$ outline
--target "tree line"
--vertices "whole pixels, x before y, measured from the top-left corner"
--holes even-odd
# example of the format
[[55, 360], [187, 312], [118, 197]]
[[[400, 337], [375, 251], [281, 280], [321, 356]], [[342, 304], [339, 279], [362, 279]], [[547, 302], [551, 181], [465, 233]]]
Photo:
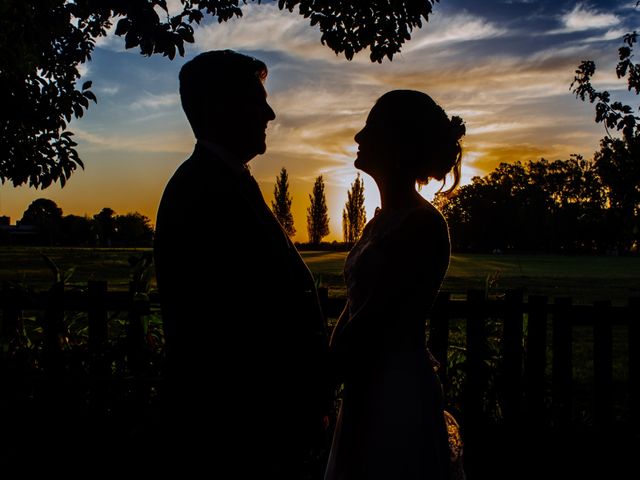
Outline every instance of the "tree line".
[[605, 173], [611, 159], [600, 151], [591, 161], [575, 154], [569, 160], [516, 162], [511, 164], [501, 163], [494, 171], [483, 177], [474, 177], [471, 183], [461, 187], [451, 196], [437, 195], [434, 202], [448, 221], [453, 249], [459, 251], [497, 252], [506, 251], [562, 253], [597, 252], [630, 252], [638, 249], [638, 210], [640, 198], [623, 195], [616, 182], [610, 182]]
[[[315, 179], [312, 192], [309, 196], [309, 205], [307, 209], [307, 223], [308, 243], [313, 246], [319, 246], [323, 238], [330, 234], [328, 210], [326, 201], [324, 180], [322, 174]], [[364, 206], [364, 184], [359, 174], [351, 185], [343, 212], [343, 229], [344, 243], [348, 246], [353, 245], [360, 237], [366, 221], [366, 212]], [[274, 189], [274, 199], [272, 203], [272, 210], [285, 232], [291, 237], [296, 234], [291, 208], [292, 201], [289, 193], [288, 174], [284, 166], [276, 178]]]
[[149, 218], [137, 212], [132, 212], [120, 215], [110, 208], [106, 207], [93, 216], [63, 215], [63, 211], [54, 201], [44, 198], [40, 198], [33, 201], [25, 211], [13, 230], [6, 228], [0, 231], [0, 242], [5, 243], [22, 243], [44, 245], [86, 246], [107, 246], [148, 247], [152, 245], [153, 237], [153, 229]]

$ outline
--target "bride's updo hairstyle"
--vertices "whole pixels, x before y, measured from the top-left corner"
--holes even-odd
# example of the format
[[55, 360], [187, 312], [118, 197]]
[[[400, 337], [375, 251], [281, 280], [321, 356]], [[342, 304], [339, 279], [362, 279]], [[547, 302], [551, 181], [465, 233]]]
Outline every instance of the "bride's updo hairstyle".
[[462, 150], [460, 141], [466, 130], [462, 118], [455, 115], [450, 119], [442, 108], [428, 95], [422, 92], [413, 90], [394, 90], [386, 93], [378, 99], [375, 106], [384, 110], [391, 120], [387, 125], [402, 152], [403, 168], [408, 168], [415, 177], [419, 186], [423, 186], [432, 178], [443, 182], [441, 189], [445, 187], [447, 174], [452, 172], [453, 184], [444, 193], [449, 195], [460, 183]]

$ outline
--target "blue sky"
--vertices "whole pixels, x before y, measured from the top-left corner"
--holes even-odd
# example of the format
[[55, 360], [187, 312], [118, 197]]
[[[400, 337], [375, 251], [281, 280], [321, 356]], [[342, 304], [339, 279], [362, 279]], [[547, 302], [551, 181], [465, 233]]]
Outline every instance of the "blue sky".
[[[92, 215], [108, 205], [118, 213], [138, 211], [154, 219], [162, 190], [171, 174], [192, 151], [194, 139], [179, 104], [177, 75], [182, 64], [198, 52], [229, 47], [258, 57], [267, 63], [270, 71], [266, 86], [277, 117], [267, 130], [268, 152], [250, 162], [267, 200], [271, 199], [275, 177], [283, 165], [289, 171], [297, 240], [306, 241], [305, 213], [314, 178], [322, 174], [326, 181], [332, 240], [341, 238], [340, 218], [349, 185], [355, 177], [353, 135], [360, 129], [373, 102], [386, 91], [397, 88], [414, 88], [429, 93], [451, 114], [461, 115], [467, 122], [463, 180], [486, 173], [502, 161], [568, 158], [573, 152], [591, 157], [605, 131], [595, 123], [593, 106], [576, 100], [569, 88], [575, 69], [583, 58], [597, 61], [596, 84], [635, 106], [638, 102], [615, 77], [616, 52], [624, 33], [638, 28], [640, 17], [633, 1], [561, 1], [507, 0], [499, 1], [443, 0], [435, 6], [432, 19], [413, 35], [393, 62], [371, 64], [365, 51], [350, 62], [320, 44], [320, 33], [299, 14], [279, 11], [273, 3], [244, 5], [242, 18], [222, 24], [210, 20], [195, 30], [196, 43], [189, 46], [185, 58], [142, 57], [134, 50], [124, 51], [124, 39], [111, 35], [100, 41], [91, 61], [83, 66], [83, 79], [91, 80], [98, 99], [82, 119], [71, 122], [86, 169], [77, 171], [63, 190], [56, 185], [42, 191], [6, 184], [0, 187], [0, 213], [18, 220], [31, 201], [42, 196], [56, 201], [66, 214]], [[379, 201], [374, 183], [365, 175], [365, 192], [369, 216]], [[424, 192], [428, 197], [435, 187], [427, 187]]]

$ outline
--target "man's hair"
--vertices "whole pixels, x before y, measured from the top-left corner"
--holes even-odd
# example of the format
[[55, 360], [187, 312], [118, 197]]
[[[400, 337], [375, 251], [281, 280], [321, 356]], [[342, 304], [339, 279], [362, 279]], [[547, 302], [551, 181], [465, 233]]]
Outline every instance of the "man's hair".
[[211, 122], [209, 111], [216, 101], [225, 100], [253, 80], [257, 79], [264, 81], [268, 72], [266, 65], [258, 59], [230, 50], [218, 50], [201, 53], [183, 65], [179, 73], [180, 93], [182, 106], [196, 136], [200, 137], [203, 127]]

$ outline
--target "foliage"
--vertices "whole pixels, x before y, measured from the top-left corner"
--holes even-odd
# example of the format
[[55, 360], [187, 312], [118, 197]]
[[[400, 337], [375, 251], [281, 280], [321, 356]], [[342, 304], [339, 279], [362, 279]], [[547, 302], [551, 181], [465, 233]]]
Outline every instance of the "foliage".
[[40, 198], [33, 201], [24, 212], [22, 218], [19, 222], [23, 225], [44, 226], [57, 222], [62, 218], [62, 209], [60, 209], [54, 201], [44, 198]]
[[115, 218], [114, 219], [115, 212], [111, 208], [105, 207], [97, 214], [93, 216], [94, 223], [96, 230], [96, 235], [100, 244], [104, 246], [111, 246], [116, 231]]
[[111, 208], [106, 207], [93, 217], [94, 223], [94, 228], [99, 244], [105, 246], [120, 245], [139, 246], [151, 244], [153, 236], [153, 229], [149, 218], [137, 212], [128, 213], [123, 215], [116, 215]]
[[115, 216], [115, 243], [119, 245], [151, 245], [153, 237], [153, 229], [149, 218], [137, 212], [120, 215]]
[[51, 243], [57, 238], [59, 234], [62, 215], [62, 210], [58, 207], [56, 203], [49, 199], [44, 198], [40, 198], [35, 200], [31, 203], [23, 214], [22, 218], [19, 222], [19, 225], [27, 225], [37, 227], [38, 231], [38, 237], [40, 242]]
[[[595, 121], [604, 123], [606, 130], [615, 128], [623, 133], [624, 138], [628, 141], [640, 132], [639, 118], [633, 113], [634, 108], [619, 101], [612, 101], [610, 93], [606, 90], [600, 91], [595, 88], [591, 82], [596, 70], [595, 62], [591, 60], [584, 60], [576, 70], [574, 79], [571, 85], [572, 91], [583, 101], [587, 100], [591, 103], [595, 103], [596, 116]], [[640, 94], [640, 66], [632, 61], [634, 44], [638, 41], [636, 31], [625, 35], [623, 39], [624, 45], [618, 49], [619, 62], [616, 67], [616, 74], [618, 78], [626, 78], [628, 90]]]
[[[137, 212], [132, 212], [117, 216], [113, 209], [106, 207], [92, 217], [72, 215], [63, 216], [63, 211], [51, 199], [41, 198], [32, 202], [24, 213], [22, 219], [17, 222], [19, 226], [25, 225], [36, 227], [36, 232], [29, 238], [25, 238], [23, 242], [44, 245], [65, 245], [86, 246], [98, 244], [104, 246], [151, 246], [154, 232], [149, 218]], [[6, 231], [2, 241], [11, 243], [11, 236]]]
[[473, 177], [471, 184], [463, 186], [451, 196], [437, 195], [435, 205], [441, 210], [448, 222], [451, 234], [453, 249], [460, 251], [480, 251], [499, 252], [512, 250], [542, 252], [604, 251], [616, 245], [616, 233], [607, 210], [609, 194], [599, 173], [597, 161], [590, 161], [578, 156], [572, 156], [569, 160], [517, 162], [513, 164], [502, 163], [492, 172], [484, 177]]
[[294, 236], [296, 232], [294, 224], [293, 216], [291, 212], [291, 208], [292, 200], [289, 192], [288, 175], [286, 170], [283, 166], [277, 179], [274, 188], [274, 199], [272, 202], [272, 209], [276, 217], [284, 230], [290, 237]]
[[[171, 59], [185, 53], [185, 43], [194, 43], [194, 24], [199, 24], [207, 14], [221, 22], [243, 15], [238, 0], [181, 0], [182, 11], [170, 17], [166, 0], [123, 1], [119, 0], [42, 0], [38, 2], [25, 2], [21, 0], [4, 0], [0, 5], [0, 102], [3, 106], [0, 134], [0, 181], [10, 180], [15, 186], [27, 183], [31, 186], [45, 188], [57, 180], [63, 186], [78, 166], [84, 168], [67, 127], [72, 118], [81, 118], [91, 101], [97, 102], [89, 80], [78, 89], [79, 65], [90, 60], [98, 38], [105, 36], [113, 21], [117, 20], [115, 34], [124, 37], [125, 48], [138, 48], [142, 55], [160, 54]], [[292, 12], [297, 8], [299, 13], [320, 29], [322, 43], [348, 59], [361, 50], [369, 48], [371, 61], [381, 62], [385, 56], [391, 60], [406, 40], [410, 40], [412, 29], [421, 27], [423, 18], [426, 22], [436, 0], [406, 0], [398, 1], [374, 0], [367, 2], [319, 2], [312, 0], [278, 0], [278, 8]]]
[[343, 233], [345, 242], [352, 245], [359, 240], [366, 223], [366, 213], [364, 205], [364, 183], [358, 172], [356, 179], [355, 178], [348, 193], [348, 197], [343, 212]]
[[[595, 120], [604, 124], [608, 134], [601, 142], [599, 151], [595, 153], [594, 159], [597, 171], [607, 192], [610, 208], [607, 213], [611, 224], [618, 228], [618, 244], [624, 249], [631, 245], [638, 249], [640, 241], [640, 165], [639, 161], [640, 129], [639, 117], [634, 113], [634, 108], [619, 101], [613, 101], [609, 92], [605, 90], [599, 91], [592, 84], [592, 79], [596, 71], [595, 61], [585, 60], [578, 66], [571, 88], [577, 97], [595, 104], [596, 115]], [[640, 64], [633, 62], [633, 50], [638, 38], [637, 31], [632, 31], [623, 36], [623, 46], [618, 48], [618, 62], [616, 66], [616, 75], [618, 79], [625, 79], [628, 91], [633, 91], [636, 95], [640, 93]], [[622, 140], [611, 136], [608, 130], [614, 128], [622, 133]], [[640, 6], [640, 2], [636, 2], [636, 8]]]
[[310, 204], [307, 210], [307, 227], [309, 242], [314, 245], [319, 245], [323, 237], [329, 235], [329, 220], [324, 188], [324, 181], [321, 174], [315, 181], [312, 193], [309, 197]]
[[615, 232], [620, 248], [624, 249], [631, 245], [639, 246], [640, 240], [640, 133], [624, 141], [616, 138], [605, 137], [601, 141], [601, 148], [594, 156], [595, 165], [600, 179], [605, 189], [609, 206], [607, 213], [611, 225], [616, 227]]

